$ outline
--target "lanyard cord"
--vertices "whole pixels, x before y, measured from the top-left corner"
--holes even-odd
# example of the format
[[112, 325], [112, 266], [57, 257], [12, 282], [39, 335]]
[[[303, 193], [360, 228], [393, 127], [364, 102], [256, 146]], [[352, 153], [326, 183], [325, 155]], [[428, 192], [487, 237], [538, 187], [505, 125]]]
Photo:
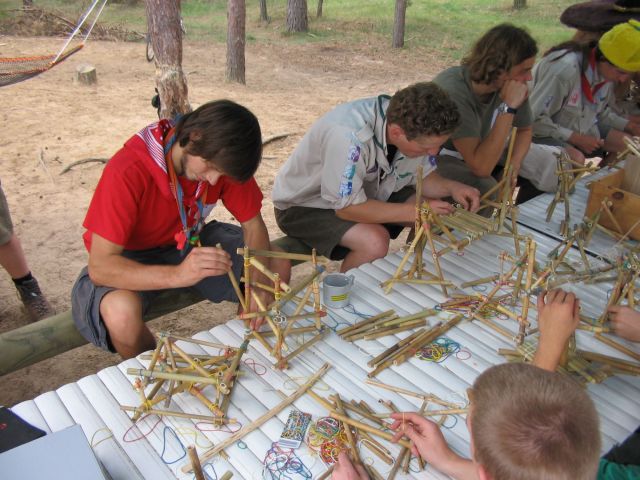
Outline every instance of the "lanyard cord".
[[165, 160], [169, 177], [169, 185], [177, 204], [178, 211], [183, 228], [176, 236], [178, 243], [178, 248], [185, 254], [187, 245], [200, 245], [199, 233], [204, 223], [203, 214], [203, 205], [202, 198], [206, 196], [207, 188], [206, 183], [202, 189], [202, 182], [199, 182], [196, 192], [196, 201], [198, 212], [195, 217], [194, 224], [189, 228], [187, 214], [184, 203], [184, 193], [176, 173], [172, 158], [172, 148], [175, 142], [174, 127], [167, 134], [164, 147]]

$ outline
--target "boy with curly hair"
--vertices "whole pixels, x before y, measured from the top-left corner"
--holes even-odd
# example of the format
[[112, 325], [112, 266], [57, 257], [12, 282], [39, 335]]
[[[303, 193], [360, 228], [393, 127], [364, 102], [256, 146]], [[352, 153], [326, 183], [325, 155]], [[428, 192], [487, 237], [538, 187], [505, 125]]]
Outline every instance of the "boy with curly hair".
[[[437, 213], [449, 213], [453, 207], [439, 198], [450, 197], [474, 212], [479, 207], [479, 193], [476, 189], [442, 177], [435, 170], [434, 156], [459, 123], [459, 115], [455, 105], [444, 91], [432, 83], [422, 82], [402, 89], [392, 97], [382, 95], [340, 105], [315, 122], [280, 171], [274, 183], [273, 198], [277, 223], [284, 233], [298, 239], [328, 258], [345, 259], [340, 270], [345, 271], [384, 256], [388, 250], [390, 238], [396, 238], [405, 226], [413, 225], [415, 218], [415, 185], [421, 180], [423, 196]], [[418, 165], [424, 166], [422, 179], [415, 178]]]

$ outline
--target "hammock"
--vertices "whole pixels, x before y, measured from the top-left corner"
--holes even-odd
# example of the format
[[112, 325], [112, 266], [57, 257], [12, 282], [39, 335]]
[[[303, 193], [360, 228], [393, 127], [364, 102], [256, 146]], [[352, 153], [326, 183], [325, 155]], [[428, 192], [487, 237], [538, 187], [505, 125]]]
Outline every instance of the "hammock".
[[[7, 58], [0, 58], [0, 87], [18, 83], [38, 75], [52, 68], [83, 48], [105, 5], [107, 0], [94, 0], [92, 4], [78, 22], [78, 24], [57, 54], [27, 57]], [[70, 43], [79, 31], [94, 9], [102, 1], [102, 3], [95, 15], [94, 19], [80, 44], [68, 49]]]

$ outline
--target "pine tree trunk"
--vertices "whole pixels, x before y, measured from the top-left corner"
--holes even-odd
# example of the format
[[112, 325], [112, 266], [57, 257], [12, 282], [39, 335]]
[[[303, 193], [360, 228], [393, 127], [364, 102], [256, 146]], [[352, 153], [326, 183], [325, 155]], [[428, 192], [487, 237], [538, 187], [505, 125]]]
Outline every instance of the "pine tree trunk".
[[227, 15], [228, 19], [227, 38], [227, 52], [226, 75], [227, 81], [245, 84], [245, 21], [246, 13], [245, 0], [228, 0], [228, 8]]
[[526, 8], [526, 0], [514, 0], [513, 4], [513, 8], [517, 10]]
[[267, 23], [271, 22], [270, 21], [270, 18], [267, 11], [267, 7], [266, 0], [260, 0], [259, 5], [260, 3], [260, 21]]
[[395, 48], [402, 48], [404, 45], [405, 21], [406, 10], [407, 6], [407, 0], [396, 0], [395, 8], [395, 12], [393, 32], [392, 47]]
[[323, 0], [318, 0], [317, 9], [317, 18], [321, 18], [322, 16]]
[[180, 8], [178, 2], [161, 0], [146, 0], [145, 4], [147, 16], [148, 30], [155, 56], [156, 74], [156, 83], [160, 98], [161, 106], [159, 114], [161, 118], [173, 118], [178, 115], [186, 113], [191, 110], [188, 100], [188, 89], [186, 79], [182, 69], [182, 31], [180, 25]]
[[308, 31], [308, 25], [307, 4], [306, 0], [287, 0], [287, 14], [286, 16], [287, 32], [304, 32]]

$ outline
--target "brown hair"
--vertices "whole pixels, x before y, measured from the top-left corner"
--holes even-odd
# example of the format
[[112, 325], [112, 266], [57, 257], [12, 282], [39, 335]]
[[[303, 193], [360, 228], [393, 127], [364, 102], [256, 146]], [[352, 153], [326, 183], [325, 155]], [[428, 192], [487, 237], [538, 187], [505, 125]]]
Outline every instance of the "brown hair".
[[460, 125], [460, 117], [457, 107], [444, 90], [432, 82], [421, 82], [409, 86], [397, 92], [391, 98], [386, 113], [388, 123], [393, 123], [400, 126], [408, 140], [413, 140], [419, 137], [433, 135], [449, 135]]
[[582, 42], [573, 40], [569, 40], [552, 47], [542, 55], [545, 57], [553, 53], [565, 51], [550, 61], [555, 62], [570, 53], [578, 53], [581, 57], [581, 71], [586, 71], [589, 61], [589, 57], [592, 49], [595, 49], [595, 58], [596, 62], [609, 62], [598, 47], [598, 40], [593, 40], [586, 42]]
[[493, 479], [528, 480], [578, 480], [595, 478], [599, 460], [600, 444], [598, 417], [592, 402], [584, 390], [574, 381], [557, 373], [549, 372], [527, 364], [502, 364], [489, 369], [479, 376], [474, 384], [472, 395], [471, 429], [475, 460], [482, 465]]
[[186, 153], [201, 157], [214, 165], [224, 174], [238, 181], [243, 182], [249, 180], [254, 174], [260, 163], [262, 151], [262, 143], [260, 125], [255, 115], [246, 108], [229, 100], [217, 100], [205, 104], [180, 118], [176, 126], [175, 135], [176, 140]]
[[538, 51], [536, 42], [526, 30], [507, 23], [493, 27], [477, 40], [468, 56], [463, 59], [462, 64], [468, 67], [471, 80], [477, 83], [488, 85], [492, 84], [503, 72], [508, 72], [511, 68], [536, 55]]

